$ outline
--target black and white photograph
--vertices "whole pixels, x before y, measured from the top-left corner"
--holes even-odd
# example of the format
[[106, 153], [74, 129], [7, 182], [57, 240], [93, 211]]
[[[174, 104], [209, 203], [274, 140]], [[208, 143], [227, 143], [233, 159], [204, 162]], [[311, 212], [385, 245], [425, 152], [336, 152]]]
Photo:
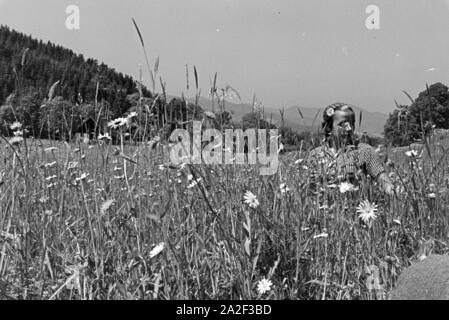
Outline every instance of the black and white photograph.
[[315, 300], [449, 300], [449, 0], [127, 0], [0, 0], [0, 300], [135, 300], [170, 301], [165, 310], [173, 316], [274, 316], [283, 310], [277, 302]]

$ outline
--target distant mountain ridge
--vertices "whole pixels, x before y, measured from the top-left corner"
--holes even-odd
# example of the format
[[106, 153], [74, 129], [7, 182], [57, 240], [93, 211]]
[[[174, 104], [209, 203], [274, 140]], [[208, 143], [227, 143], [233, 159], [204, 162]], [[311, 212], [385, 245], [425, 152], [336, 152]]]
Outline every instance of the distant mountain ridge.
[[[322, 112], [324, 108], [313, 108], [299, 107], [304, 118], [303, 120], [298, 111], [298, 106], [292, 106], [284, 109], [284, 122], [286, 126], [298, 132], [310, 130], [313, 123], [313, 128], [320, 128], [322, 119]], [[353, 107], [356, 114], [356, 130], [361, 132], [365, 131], [369, 134], [374, 135], [381, 135], [383, 131], [388, 115], [380, 112], [371, 112], [358, 107]], [[225, 109], [233, 114], [233, 120], [240, 121], [245, 114], [250, 113], [253, 109], [252, 104], [244, 103], [236, 103], [226, 100]], [[279, 109], [269, 108], [265, 108], [265, 119], [270, 122], [270, 116], [273, 123], [277, 126], [281, 126], [281, 117]], [[213, 108], [217, 111], [219, 107], [216, 99], [213, 106], [211, 99], [200, 97], [197, 103], [206, 110], [212, 110]], [[362, 110], [362, 122], [359, 130], [359, 115]], [[195, 98], [190, 97], [186, 99], [190, 102], [194, 102]], [[172, 95], [168, 95], [168, 100], [176, 97]], [[312, 122], [316, 116], [315, 124]]]

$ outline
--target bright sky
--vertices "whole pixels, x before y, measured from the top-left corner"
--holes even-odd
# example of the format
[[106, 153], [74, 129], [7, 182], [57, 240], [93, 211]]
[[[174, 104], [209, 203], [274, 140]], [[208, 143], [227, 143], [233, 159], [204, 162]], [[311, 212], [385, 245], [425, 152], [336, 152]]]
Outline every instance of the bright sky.
[[[343, 1], [319, 0], [308, 1], [292, 0], [72, 0], [0, 0], [0, 24], [5, 24], [21, 32], [65, 46], [87, 57], [92, 57], [138, 79], [139, 64], [145, 65], [144, 56], [130, 17], [136, 18], [148, 50], [151, 67], [160, 56], [159, 73], [167, 83], [167, 92], [171, 94], [193, 96], [193, 90], [186, 91], [185, 64], [190, 66], [190, 86], [193, 87], [193, 64], [197, 67], [202, 94], [206, 95], [210, 87], [210, 79], [218, 71], [218, 86], [229, 84], [239, 91], [244, 102], [251, 102], [254, 92], [265, 107], [277, 108], [282, 106], [322, 107], [338, 101], [355, 104], [370, 111], [390, 112], [394, 107], [394, 98], [401, 103], [409, 103], [401, 89], [415, 96], [429, 84], [439, 81], [449, 86], [449, 0], [347, 0]], [[73, 4], [80, 7], [80, 30], [68, 30], [65, 25], [67, 16], [66, 7]], [[364, 11], [368, 5], [377, 5], [380, 10], [380, 30], [368, 30], [364, 24], [369, 15]], [[144, 80], [149, 87], [149, 75], [144, 68]]]

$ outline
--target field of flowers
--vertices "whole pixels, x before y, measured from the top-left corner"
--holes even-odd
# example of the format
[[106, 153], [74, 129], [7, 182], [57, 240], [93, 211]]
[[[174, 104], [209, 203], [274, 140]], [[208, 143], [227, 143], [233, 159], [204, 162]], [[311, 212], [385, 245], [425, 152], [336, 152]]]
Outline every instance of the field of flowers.
[[2, 138], [0, 160], [0, 299], [342, 299], [387, 299], [402, 269], [431, 253], [447, 253], [449, 232], [448, 208], [447, 139], [444, 132], [433, 135], [428, 143], [410, 148], [378, 150], [395, 185], [395, 196], [382, 194], [373, 181], [365, 180], [358, 185], [324, 183], [311, 189], [310, 170], [306, 162], [307, 150], [282, 155], [277, 174], [261, 177], [257, 165], [173, 165], [169, 163], [165, 148], [147, 146], [112, 145], [104, 135], [94, 145], [80, 145], [20, 138], [20, 124], [15, 124], [16, 138]]

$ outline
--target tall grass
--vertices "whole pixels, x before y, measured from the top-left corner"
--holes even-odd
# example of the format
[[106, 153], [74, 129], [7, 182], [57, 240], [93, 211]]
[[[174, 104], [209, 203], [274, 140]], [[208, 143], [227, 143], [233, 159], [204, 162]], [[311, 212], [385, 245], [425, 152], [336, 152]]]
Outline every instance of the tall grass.
[[[1, 293], [3, 297], [31, 299], [249, 299], [383, 299], [394, 285], [401, 270], [423, 254], [447, 252], [448, 223], [447, 214], [447, 189], [449, 181], [445, 168], [447, 163], [445, 146], [434, 144], [431, 152], [441, 160], [436, 168], [430, 168], [423, 152], [422, 158], [404, 156], [404, 150], [399, 150], [396, 164], [391, 168], [398, 191], [397, 196], [388, 197], [380, 193], [372, 181], [362, 181], [357, 191], [342, 194], [336, 187], [322, 185], [322, 192], [316, 193], [309, 188], [309, 170], [300, 159], [307, 155], [289, 154], [283, 156], [279, 170], [274, 176], [259, 176], [257, 167], [246, 165], [171, 166], [165, 157], [155, 158], [155, 151], [141, 146], [133, 147], [122, 144], [119, 150], [108, 144], [75, 147], [61, 143], [51, 149], [46, 143], [28, 139], [28, 153], [23, 144], [13, 145], [2, 144], [0, 200], [1, 251], [0, 278], [7, 286]], [[355, 208], [363, 198], [379, 205], [378, 217], [369, 227], [359, 219]], [[371, 291], [366, 287], [374, 266], [378, 270], [382, 291]], [[271, 292], [260, 295], [256, 289], [257, 281], [269, 277], [273, 283]], [[253, 209], [243, 202], [243, 194], [248, 190], [253, 191], [261, 204]], [[153, 257], [154, 246], [163, 242], [163, 251]], [[280, 186], [284, 182], [290, 190], [283, 193]]]
[[[449, 177], [446, 171], [448, 140], [446, 132], [435, 133], [426, 145], [428, 151], [406, 156], [407, 149], [388, 150], [388, 167], [395, 184], [396, 194], [390, 197], [380, 193], [374, 181], [367, 178], [361, 181], [357, 190], [343, 193], [335, 186], [324, 183], [312, 189], [311, 171], [306, 162], [307, 151], [282, 155], [278, 172], [272, 176], [259, 176], [259, 167], [250, 165], [171, 165], [163, 142], [151, 136], [151, 147], [142, 143], [132, 146], [125, 142], [126, 129], [117, 128], [120, 145], [114, 146], [106, 139], [91, 145], [63, 143], [26, 138], [11, 140], [3, 137], [0, 155], [0, 298], [5, 299], [339, 299], [385, 299], [402, 271], [411, 261], [432, 253], [448, 253], [449, 228], [447, 216]], [[368, 225], [360, 219], [355, 209], [362, 199], [378, 204], [378, 217]], [[221, 111], [225, 109], [224, 98], [228, 87], [218, 94], [216, 73], [210, 94], [217, 99]], [[252, 207], [244, 202], [244, 194], [251, 190], [260, 204]], [[270, 279], [273, 286], [263, 294], [256, 289], [261, 279]], [[155, 85], [141, 33], [133, 20], [143, 48], [154, 91]], [[199, 96], [198, 73], [194, 66], [196, 101]], [[379, 285], [376, 290], [369, 290], [374, 276]], [[145, 117], [145, 128], [153, 124]], [[157, 75], [158, 59], [153, 70]], [[165, 97], [165, 84], [160, 80]]]

